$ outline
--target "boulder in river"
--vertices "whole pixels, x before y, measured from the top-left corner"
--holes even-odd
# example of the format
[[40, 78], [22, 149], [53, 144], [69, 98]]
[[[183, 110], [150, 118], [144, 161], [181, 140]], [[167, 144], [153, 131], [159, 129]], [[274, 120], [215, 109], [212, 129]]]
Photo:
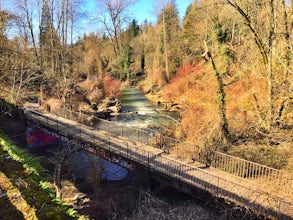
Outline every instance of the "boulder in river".
[[116, 99], [114, 100], [105, 99], [101, 105], [99, 105], [98, 110], [99, 112], [103, 112], [118, 113], [121, 111], [122, 105], [121, 107], [121, 102]]

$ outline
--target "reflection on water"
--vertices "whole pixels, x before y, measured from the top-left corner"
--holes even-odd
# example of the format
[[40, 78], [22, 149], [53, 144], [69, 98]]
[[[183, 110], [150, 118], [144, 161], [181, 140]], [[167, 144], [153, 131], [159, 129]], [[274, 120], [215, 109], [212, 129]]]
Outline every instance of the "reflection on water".
[[160, 124], [165, 123], [170, 119], [164, 116], [163, 114], [159, 113], [160, 107], [154, 105], [147, 99], [143, 93], [134, 88], [130, 87], [123, 90], [121, 97], [121, 103], [122, 105], [121, 114], [112, 117], [111, 120], [119, 124], [133, 127], [142, 128], [146, 128], [151, 126], [154, 127], [160, 127]]
[[[151, 126], [158, 131], [160, 127], [164, 124], [166, 124], [172, 120], [168, 117], [164, 116], [160, 111], [160, 106], [156, 106], [151, 103], [141, 92], [133, 88], [126, 88], [123, 92], [121, 96], [122, 109], [122, 113], [118, 115], [110, 117], [110, 120], [115, 122], [119, 124], [133, 127], [142, 128], [145, 130]], [[83, 151], [80, 151], [70, 155], [67, 160], [69, 169], [74, 178], [78, 178], [91, 184], [94, 177], [99, 176], [104, 180], [113, 181], [117, 181], [125, 179], [128, 175], [129, 171], [122, 167], [114, 164], [106, 160], [102, 159]], [[138, 134], [132, 132], [129, 136], [133, 135], [136, 139]], [[144, 136], [142, 135], [137, 137], [141, 140], [139, 141], [144, 140]], [[149, 130], [148, 134], [154, 132]], [[165, 115], [169, 113], [164, 112]], [[123, 131], [127, 133], [127, 130]]]
[[103, 159], [90, 154], [84, 151], [80, 151], [80, 152], [70, 155], [68, 159], [68, 162], [72, 164], [71, 167], [74, 176], [84, 180], [91, 184], [92, 180], [92, 179], [94, 175], [96, 176], [100, 176], [103, 180], [112, 181], [116, 181], [124, 179], [127, 176], [128, 172], [126, 169], [111, 162], [107, 161]]

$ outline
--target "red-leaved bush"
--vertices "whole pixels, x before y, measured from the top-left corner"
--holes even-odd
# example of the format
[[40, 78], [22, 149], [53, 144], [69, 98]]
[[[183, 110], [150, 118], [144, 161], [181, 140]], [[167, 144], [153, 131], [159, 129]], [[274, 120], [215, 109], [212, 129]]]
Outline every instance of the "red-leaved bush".
[[79, 84], [80, 88], [84, 91], [86, 97], [91, 103], [95, 102], [96, 103], [100, 103], [101, 100], [106, 98], [110, 98], [111, 99], [119, 96], [120, 92], [120, 82], [112, 78], [109, 74], [103, 73], [104, 74], [100, 74], [97, 78], [93, 79], [87, 79]]
[[121, 89], [120, 88], [120, 82], [114, 79], [108, 74], [101, 74], [99, 78], [102, 80], [103, 84], [103, 88], [105, 97], [107, 97], [111, 98], [119, 96], [120, 94]]
[[176, 133], [179, 137], [177, 138], [183, 138], [190, 142], [196, 143], [198, 145], [203, 145], [204, 139], [214, 133], [214, 130], [218, 130], [219, 118], [216, 95], [217, 83], [212, 71], [199, 64], [187, 64], [178, 69], [177, 73], [166, 87], [165, 94], [166, 99], [173, 103], [179, 104], [182, 108], [181, 117], [182, 117], [181, 124]]

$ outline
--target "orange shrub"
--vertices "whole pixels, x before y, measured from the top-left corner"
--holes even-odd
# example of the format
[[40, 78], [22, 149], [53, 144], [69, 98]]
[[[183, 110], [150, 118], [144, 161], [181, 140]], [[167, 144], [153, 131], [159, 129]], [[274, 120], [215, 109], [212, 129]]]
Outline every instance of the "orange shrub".
[[181, 113], [182, 122], [176, 133], [180, 138], [184, 138], [189, 141], [201, 146], [204, 144], [206, 138], [214, 134], [218, 129], [220, 120], [218, 110], [216, 96], [217, 83], [212, 71], [199, 64], [187, 64], [178, 69], [177, 73], [166, 87], [165, 92], [165, 98], [170, 101], [177, 103], [182, 106], [183, 110]]
[[[182, 123], [176, 133], [178, 136], [186, 138], [190, 141], [201, 142], [212, 134], [220, 133], [219, 129], [221, 122], [219, 111], [219, 105], [217, 91], [219, 86], [213, 70], [205, 66], [198, 64], [187, 64], [178, 69], [177, 73], [172, 79], [165, 89], [165, 99], [180, 105], [183, 109], [181, 113], [182, 119]], [[228, 83], [224, 88], [226, 105], [226, 116], [228, 120], [229, 129], [230, 133], [239, 136], [249, 135], [250, 128], [265, 122], [265, 116], [268, 108], [267, 87], [267, 82], [265, 77], [253, 73], [249, 73], [245, 75], [242, 75], [240, 79], [230, 85], [228, 80], [233, 80], [223, 75], [224, 83]]]
[[97, 78], [93, 79], [87, 79], [79, 84], [80, 88], [84, 91], [86, 98], [91, 102], [99, 103], [102, 99], [118, 97], [120, 93], [120, 82], [114, 79], [108, 74], [102, 73], [104, 74], [100, 74]]
[[120, 95], [121, 88], [120, 87], [120, 82], [114, 79], [108, 74], [101, 74], [100, 77], [102, 80], [103, 84], [103, 88], [105, 96], [105, 97], [109, 97], [111, 98], [116, 97]]
[[225, 88], [226, 96], [227, 116], [229, 123], [230, 130], [239, 135], [243, 135], [247, 134], [249, 127], [253, 125], [261, 123], [261, 119], [265, 114], [267, 108], [268, 110], [267, 93], [267, 86], [266, 79], [255, 76], [248, 74], [250, 75], [245, 75], [238, 81], [226, 87]]

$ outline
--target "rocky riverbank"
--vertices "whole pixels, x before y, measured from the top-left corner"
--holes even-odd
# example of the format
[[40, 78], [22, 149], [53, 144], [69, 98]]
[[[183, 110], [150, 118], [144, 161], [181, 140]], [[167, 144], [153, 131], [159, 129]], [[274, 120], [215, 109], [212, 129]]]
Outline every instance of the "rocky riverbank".
[[175, 112], [180, 112], [180, 111], [182, 108], [181, 104], [173, 101], [168, 100], [164, 95], [164, 91], [155, 91], [147, 89], [148, 90], [141, 88], [141, 90], [150, 101], [155, 105], [161, 106], [160, 107], [162, 111]]
[[49, 112], [54, 109], [61, 109], [65, 107], [66, 109], [98, 117], [103, 119], [107, 118], [112, 114], [118, 114], [121, 110], [122, 106], [120, 101], [117, 99], [112, 100], [112, 99], [107, 98], [103, 100], [98, 104], [94, 103], [78, 102], [71, 103], [70, 105], [65, 104], [59, 99], [53, 98], [49, 98], [51, 99], [44, 100], [39, 102], [40, 104], [41, 109]]

